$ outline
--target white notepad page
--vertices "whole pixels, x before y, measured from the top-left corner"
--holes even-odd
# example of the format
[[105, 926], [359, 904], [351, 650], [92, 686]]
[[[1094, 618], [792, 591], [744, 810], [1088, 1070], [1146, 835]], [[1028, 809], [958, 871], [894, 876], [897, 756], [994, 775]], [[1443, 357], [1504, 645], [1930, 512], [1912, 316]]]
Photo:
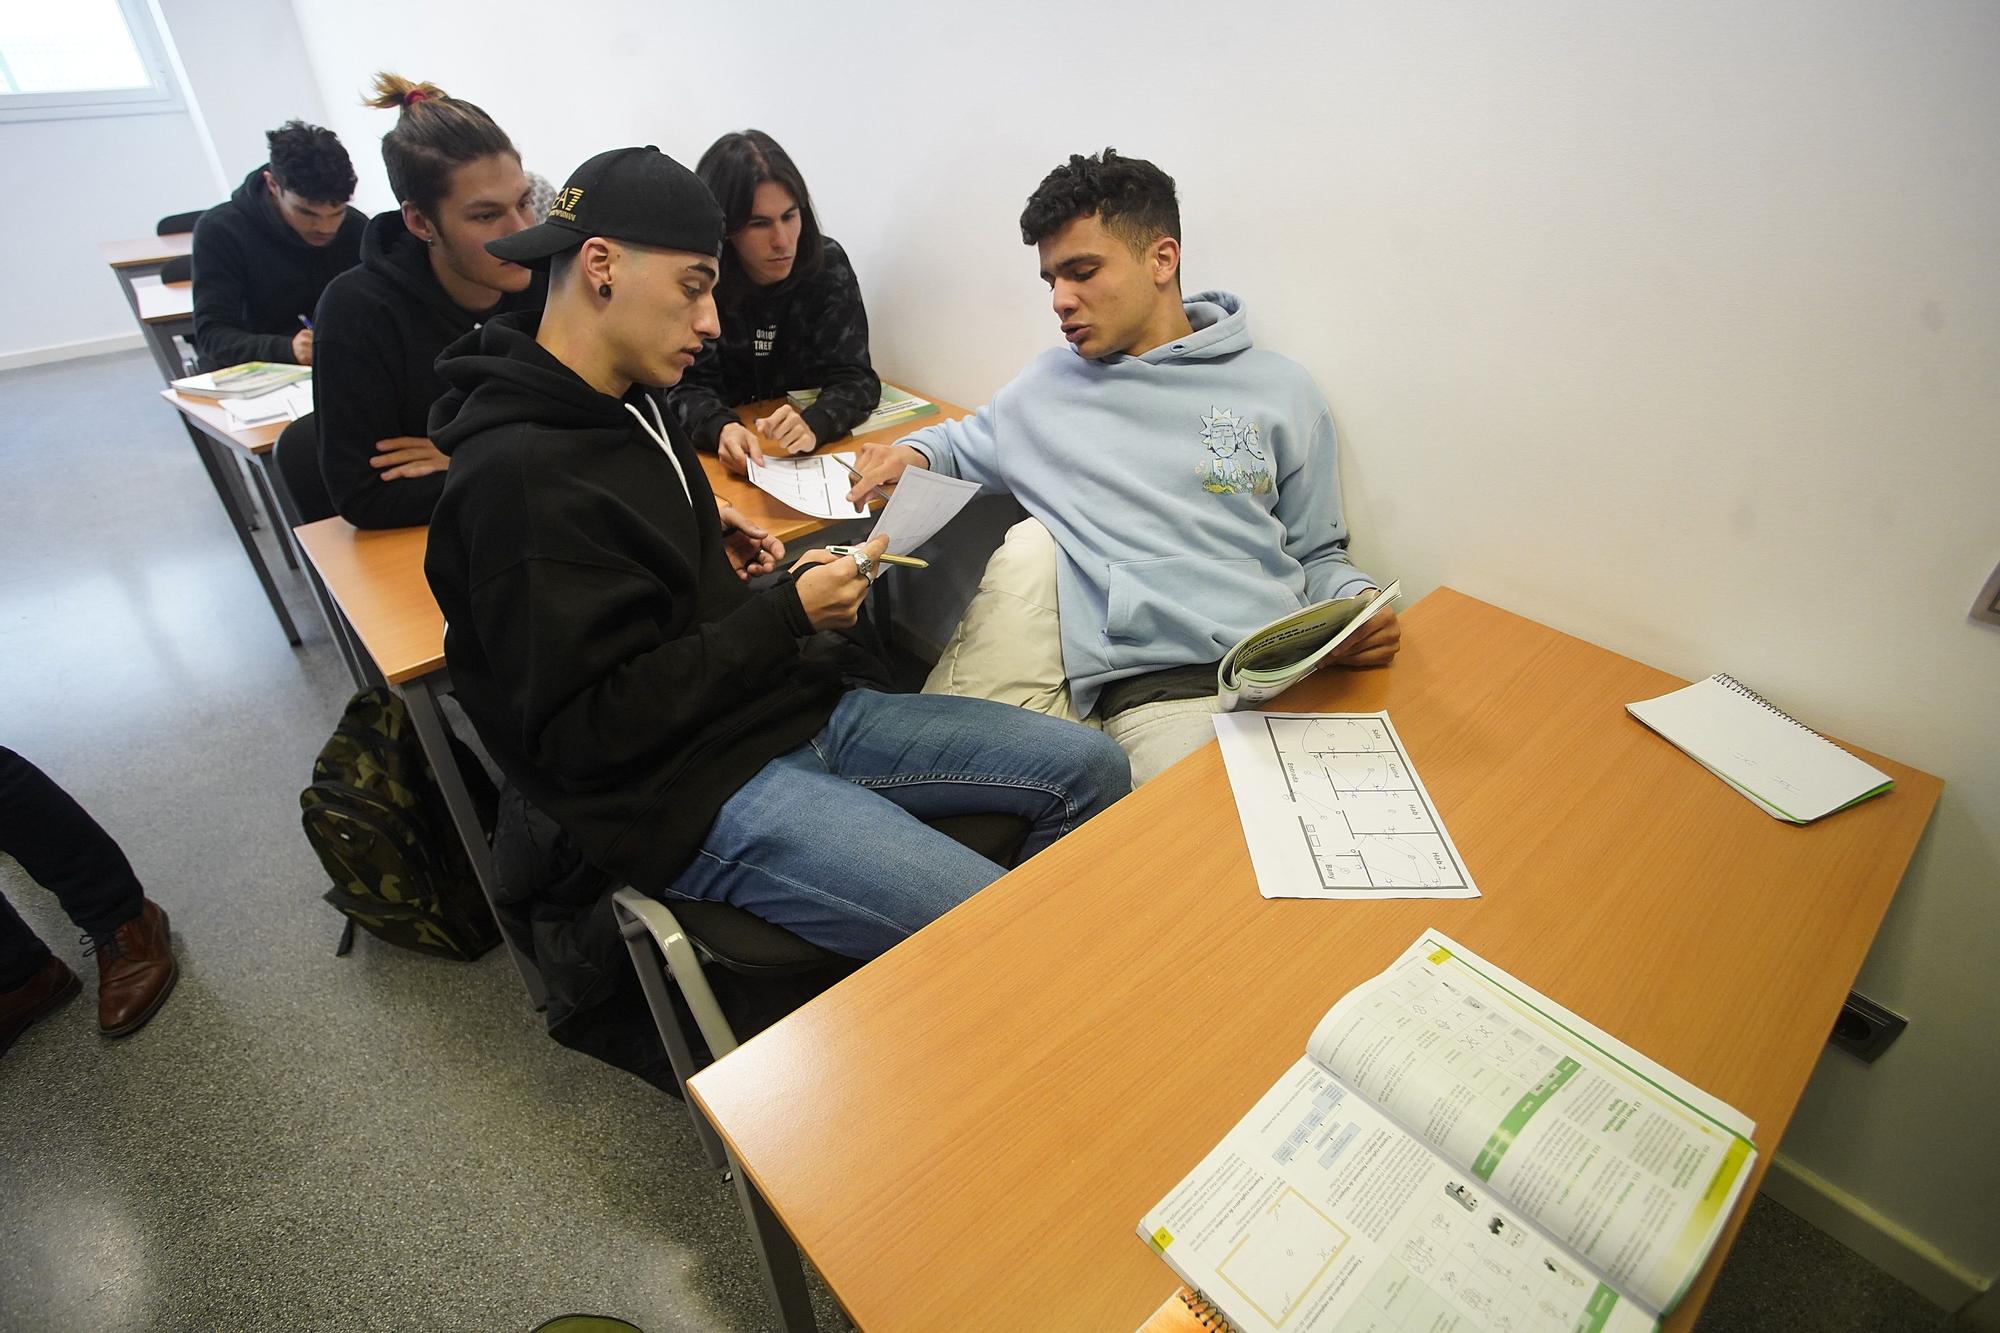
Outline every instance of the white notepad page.
[[1889, 777], [1782, 713], [1726, 675], [1717, 675], [1660, 697], [1627, 705], [1627, 711], [1778, 817], [1807, 823], [1853, 802], [1892, 781]]

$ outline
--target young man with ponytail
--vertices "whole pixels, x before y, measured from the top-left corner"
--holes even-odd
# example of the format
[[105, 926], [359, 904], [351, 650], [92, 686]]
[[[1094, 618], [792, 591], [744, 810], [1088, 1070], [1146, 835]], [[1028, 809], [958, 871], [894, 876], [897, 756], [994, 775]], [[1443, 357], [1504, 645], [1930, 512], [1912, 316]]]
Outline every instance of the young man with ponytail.
[[[449, 348], [439, 368], [451, 388], [431, 415], [432, 438], [453, 462], [429, 534], [426, 573], [447, 622], [445, 649], [457, 696], [494, 758], [530, 801], [568, 831], [592, 865], [653, 895], [729, 902], [848, 957], [875, 956], [997, 878], [1002, 869], [921, 822], [952, 814], [1013, 813], [1030, 824], [1023, 855], [1044, 847], [1125, 793], [1130, 779], [1123, 753], [1092, 730], [983, 700], [877, 693], [842, 678], [837, 630], [854, 624], [884, 548], [879, 540], [848, 557], [817, 550], [755, 588], [747, 577], [774, 570], [784, 548], [715, 500], [694, 447], [659, 402], [719, 330], [714, 293], [724, 214], [695, 174], [651, 147], [603, 152], [575, 171], [543, 225], [488, 243], [498, 257], [552, 270], [547, 310], [493, 319]], [[579, 938], [617, 943], [601, 900], [565, 906]]]
[[544, 285], [531, 270], [489, 255], [483, 245], [534, 224], [532, 187], [509, 138], [482, 109], [428, 84], [384, 72], [368, 105], [397, 111], [397, 122], [381, 141], [389, 181], [401, 207], [370, 219], [361, 243], [361, 263], [328, 286], [315, 316], [315, 401], [321, 468], [337, 511], [359, 528], [424, 525], [443, 490], [446, 459], [427, 438], [426, 417], [445, 387], [433, 366], [443, 347], [489, 318], [511, 311], [540, 308]]

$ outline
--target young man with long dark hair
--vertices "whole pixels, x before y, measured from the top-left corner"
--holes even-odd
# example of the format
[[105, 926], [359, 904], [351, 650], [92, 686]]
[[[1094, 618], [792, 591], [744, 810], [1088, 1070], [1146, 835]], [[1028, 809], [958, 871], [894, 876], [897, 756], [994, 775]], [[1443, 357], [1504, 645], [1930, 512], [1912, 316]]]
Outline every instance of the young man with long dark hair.
[[[870, 362], [867, 319], [857, 279], [841, 245], [821, 232], [805, 182], [789, 155], [768, 135], [755, 129], [721, 136], [702, 156], [695, 171], [723, 208], [726, 239], [716, 291], [721, 332], [682, 379], [671, 401], [696, 446], [716, 452], [729, 469], [742, 476], [760, 435], [797, 454], [844, 435], [879, 403], [880, 382]], [[745, 403], [779, 398], [796, 389], [818, 389], [816, 401], [802, 410], [783, 403], [746, 429], [731, 408]]]

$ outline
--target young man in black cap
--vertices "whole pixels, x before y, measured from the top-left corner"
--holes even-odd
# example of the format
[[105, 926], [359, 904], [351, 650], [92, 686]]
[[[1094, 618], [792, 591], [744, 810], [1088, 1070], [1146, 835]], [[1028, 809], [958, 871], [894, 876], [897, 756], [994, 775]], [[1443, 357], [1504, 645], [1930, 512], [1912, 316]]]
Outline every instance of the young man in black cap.
[[331, 278], [358, 263], [365, 217], [349, 205], [357, 179], [346, 150], [331, 131], [294, 120], [267, 134], [271, 160], [250, 173], [228, 201], [203, 213], [193, 232], [195, 346], [205, 370], [256, 360], [311, 365], [312, 356], [311, 315]]
[[576, 170], [543, 224], [488, 243], [498, 257], [551, 269], [546, 311], [499, 316], [451, 346], [439, 363], [450, 390], [431, 413], [430, 436], [453, 461], [430, 531], [426, 573], [447, 620], [446, 653], [458, 697], [492, 754], [527, 798], [571, 833], [593, 865], [650, 893], [730, 902], [849, 957], [874, 956], [998, 877], [1001, 869], [921, 823], [922, 818], [1005, 811], [1030, 822], [1024, 855], [1047, 845], [1129, 790], [1125, 756], [1096, 732], [983, 700], [879, 693], [844, 682], [826, 632], [854, 624], [884, 546], [877, 540], [852, 557], [815, 552], [755, 590], [745, 580], [774, 568], [784, 549], [714, 498], [696, 453], [653, 391], [674, 385], [718, 327], [714, 296], [723, 213], [697, 177], [651, 147], [601, 153]]

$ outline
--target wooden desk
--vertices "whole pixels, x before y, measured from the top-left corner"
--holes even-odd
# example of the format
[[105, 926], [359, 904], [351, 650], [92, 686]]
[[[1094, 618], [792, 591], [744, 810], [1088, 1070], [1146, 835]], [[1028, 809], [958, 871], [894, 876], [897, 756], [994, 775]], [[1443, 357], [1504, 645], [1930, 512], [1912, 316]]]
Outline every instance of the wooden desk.
[[169, 259], [192, 254], [192, 231], [162, 236], [154, 235], [99, 243], [100, 255], [113, 270], [142, 276], [149, 270], [155, 272]]
[[[1387, 670], [1320, 673], [1280, 701], [1288, 710], [1388, 710], [1486, 897], [1469, 901], [1305, 902], [1259, 898], [1218, 749], [1213, 744], [691, 1080], [753, 1189], [752, 1224], [765, 1199], [862, 1330], [993, 1328], [1028, 1310], [1037, 1329], [1131, 1330], [1177, 1285], [1171, 1271], [1136, 1237], [1135, 1226], [1299, 1055], [1322, 1013], [1432, 925], [1756, 1119], [1762, 1177], [1943, 785], [1935, 777], [1868, 755], [1898, 781], [1895, 792], [1802, 829], [1774, 821], [1622, 710], [1682, 681], [1445, 588], [1407, 613], [1403, 653]], [[1741, 1219], [1740, 1212], [1668, 1328], [1691, 1327]]]
[[[176, 409], [289, 642], [297, 647], [302, 641], [253, 532], [258, 524], [237, 470], [239, 457], [249, 464], [248, 473], [258, 487], [266, 513], [270, 515], [281, 555], [292, 569], [300, 567], [289, 537], [289, 517], [280, 501], [281, 486], [274, 481], [272, 448], [286, 423], [274, 423], [241, 430], [232, 427], [224, 409], [214, 401], [185, 396], [171, 389], [162, 389], [161, 396]], [[315, 596], [324, 596], [316, 585]]]
[[175, 344], [176, 337], [184, 338], [192, 349], [194, 333], [192, 282], [163, 283], [157, 276], [144, 276], [127, 283], [127, 292], [140, 323], [141, 331], [165, 379], [169, 382], [188, 373], [185, 359]]
[[[728, 471], [715, 454], [705, 453], [700, 458], [714, 492], [788, 546], [830, 525], [830, 521], [802, 514]], [[969, 415], [968, 409], [935, 398], [939, 413], [863, 435], [845, 437], [820, 445], [813, 453], [851, 453], [870, 443], [893, 443], [926, 426]], [[744, 405], [737, 409], [739, 419], [747, 428], [752, 421], [774, 410], [784, 400], [772, 400]], [[764, 454], [771, 457], [789, 457], [779, 446], [763, 440]]]
[[133, 284], [137, 313], [142, 322], [149, 324], [191, 322], [193, 313], [192, 281], [164, 282], [154, 277], [137, 280]]
[[138, 279], [156, 276], [169, 260], [192, 254], [192, 232], [162, 236], [149, 236], [99, 243], [100, 254], [111, 269], [135, 316], [139, 314], [134, 284]]

